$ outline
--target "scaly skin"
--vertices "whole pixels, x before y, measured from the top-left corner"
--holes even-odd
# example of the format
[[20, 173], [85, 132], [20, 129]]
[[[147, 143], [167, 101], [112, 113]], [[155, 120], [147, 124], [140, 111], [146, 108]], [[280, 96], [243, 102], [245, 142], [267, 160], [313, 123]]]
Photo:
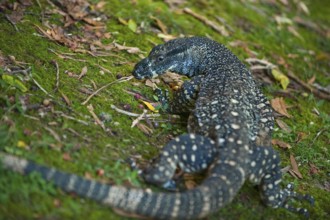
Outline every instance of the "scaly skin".
[[237, 57], [221, 44], [206, 38], [193, 37], [173, 40], [153, 48], [148, 57], [139, 62], [133, 70], [133, 75], [138, 79], [153, 78], [168, 71], [172, 71], [190, 77], [190, 81], [185, 82], [181, 89], [175, 95], [171, 102], [158, 91], [161, 102], [168, 105], [168, 112], [183, 113], [190, 113], [188, 121], [188, 134], [180, 135], [166, 145], [160, 154], [158, 160], [143, 172], [144, 179], [150, 183], [163, 186], [170, 182], [177, 166], [186, 172], [192, 173], [208, 169], [208, 175], [201, 185], [191, 190], [173, 193], [169, 192], [155, 192], [139, 189], [133, 189], [117, 186], [106, 185], [38, 165], [31, 162], [8, 155], [3, 155], [2, 162], [6, 168], [26, 174], [35, 171], [39, 172], [43, 177], [68, 192], [74, 192], [81, 196], [93, 199], [102, 203], [129, 213], [160, 219], [185, 219], [202, 218], [218, 210], [232, 200], [246, 180], [259, 185], [261, 197], [265, 205], [275, 208], [283, 207], [293, 211], [308, 215], [307, 209], [290, 207], [286, 203], [291, 198], [313, 202], [311, 197], [298, 194], [293, 191], [291, 185], [284, 190], [278, 185], [281, 181], [280, 160], [278, 155], [270, 146], [271, 132], [273, 128], [273, 116], [268, 102], [256, 85], [248, 69], [239, 61]]

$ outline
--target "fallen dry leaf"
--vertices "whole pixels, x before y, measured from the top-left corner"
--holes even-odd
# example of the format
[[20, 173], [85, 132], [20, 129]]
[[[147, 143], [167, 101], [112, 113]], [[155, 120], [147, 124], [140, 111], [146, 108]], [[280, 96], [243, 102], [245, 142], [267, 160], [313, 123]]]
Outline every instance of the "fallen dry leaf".
[[175, 87], [176, 86], [181, 87], [184, 82], [183, 79], [184, 77], [181, 75], [175, 73], [169, 72], [167, 72], [167, 73], [160, 76], [161, 79], [167, 84], [171, 86], [171, 88]]
[[152, 129], [146, 125], [142, 123], [138, 123], [137, 125], [136, 123], [136, 127], [137, 127], [145, 134], [149, 136], [153, 133], [153, 129]]
[[293, 34], [294, 36], [300, 38], [298, 39], [304, 40], [304, 38], [299, 34], [300, 33], [296, 30], [297, 29], [292, 26], [288, 26], [287, 28], [289, 32]]
[[84, 175], [85, 178], [88, 179], [93, 179], [93, 177], [91, 173], [89, 172], [85, 172]]
[[307, 6], [306, 5], [303, 1], [300, 1], [298, 4], [298, 8], [303, 11], [307, 16], [308, 14], [309, 16], [310, 12]]
[[307, 83], [310, 85], [312, 85], [315, 81], [316, 77], [315, 73], [308, 81]]
[[276, 119], [276, 121], [279, 127], [284, 131], [288, 133], [291, 133], [292, 131], [290, 127], [283, 121], [280, 119]]
[[71, 106], [72, 104], [71, 100], [63, 93], [61, 91], [60, 93], [65, 102], [68, 106]]
[[310, 168], [309, 172], [311, 175], [318, 174], [320, 170], [312, 163], [309, 163]]
[[129, 53], [134, 54], [138, 53], [142, 53], [142, 51], [137, 47], [130, 47], [118, 44], [119, 43], [114, 43], [115, 48], [117, 48], [119, 50], [124, 50], [128, 52]]
[[53, 200], [53, 205], [57, 208], [59, 208], [61, 205], [61, 200], [56, 198], [56, 199]]
[[281, 148], [285, 149], [289, 149], [292, 148], [291, 145], [283, 141], [276, 139], [272, 139], [272, 142], [271, 140], [272, 145], [276, 145], [280, 147]]
[[162, 39], [166, 42], [173, 39], [177, 38], [178, 37], [173, 35], [160, 33], [156, 35], [158, 36], [158, 37]]
[[292, 170], [297, 177], [301, 179], [303, 178], [303, 177], [298, 168], [298, 166], [294, 156], [292, 155], [290, 155], [290, 160], [292, 168]]
[[297, 133], [297, 137], [295, 141], [297, 143], [298, 143], [303, 139], [307, 137], [307, 134], [303, 132], [299, 132]]
[[278, 25], [282, 25], [284, 24], [291, 25], [293, 24], [292, 20], [286, 17], [282, 16], [275, 15], [274, 18], [274, 19]]
[[79, 80], [86, 75], [88, 70], [87, 66], [84, 66], [81, 71], [80, 75], [78, 77]]
[[214, 30], [221, 34], [221, 35], [226, 37], [230, 35], [229, 34], [225, 27], [223, 25], [219, 25], [216, 23], [201, 15], [196, 13], [189, 8], [184, 8], [183, 10], [185, 13], [190, 15], [199, 20], [205, 24], [210, 27]]
[[145, 85], [153, 89], [156, 89], [157, 87], [157, 85], [155, 85], [161, 81], [156, 82], [158, 81], [155, 82], [154, 80], [147, 79], [145, 82]]
[[191, 174], [187, 173], [183, 174], [183, 177], [185, 185], [188, 190], [190, 190], [196, 187], [197, 187], [198, 184], [197, 184], [195, 180], [195, 176]]
[[168, 33], [166, 25], [159, 19], [157, 17], [151, 16], [150, 17], [151, 19], [155, 21], [157, 26], [161, 31], [163, 34], [167, 35]]
[[66, 152], [67, 153], [63, 153], [62, 156], [63, 160], [67, 161], [71, 161], [72, 159], [70, 154]]
[[100, 176], [104, 176], [105, 171], [103, 170], [105, 169], [97, 169], [96, 172], [97, 176], [102, 177]]
[[185, 3], [187, 1], [185, 0], [164, 0], [164, 2], [168, 4], [172, 10], [177, 8], [179, 6]]
[[271, 105], [274, 110], [282, 115], [286, 116], [286, 117], [290, 118], [292, 117], [287, 111], [287, 107], [283, 98], [284, 97], [278, 97], [271, 100]]

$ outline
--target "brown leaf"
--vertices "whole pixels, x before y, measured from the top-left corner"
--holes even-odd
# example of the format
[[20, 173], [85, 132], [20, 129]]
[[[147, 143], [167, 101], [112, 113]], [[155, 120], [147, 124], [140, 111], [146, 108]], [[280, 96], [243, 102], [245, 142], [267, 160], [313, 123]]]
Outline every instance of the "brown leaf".
[[119, 43], [114, 43], [114, 46], [119, 50], [123, 50], [127, 51], [127, 52], [132, 54], [141, 53], [142, 51], [137, 47], [130, 47], [118, 44]]
[[282, 115], [286, 116], [286, 117], [290, 118], [292, 117], [287, 111], [287, 107], [283, 98], [284, 97], [277, 97], [279, 98], [275, 98], [271, 100], [271, 105], [274, 110]]
[[156, 83], [153, 81], [149, 79], [148, 78], [145, 82], [145, 85], [154, 89], [157, 88]]
[[172, 35], [168, 34], [158, 33], [157, 36], [162, 39], [166, 42], [173, 39], [177, 38], [177, 36]]
[[151, 16], [149, 17], [155, 21], [157, 26], [161, 31], [163, 34], [167, 35], [168, 33], [166, 25], [159, 19], [157, 17]]
[[309, 163], [310, 167], [309, 173], [312, 175], [317, 174], [318, 174], [320, 170], [312, 163]]
[[290, 127], [283, 121], [280, 119], [276, 119], [276, 121], [279, 127], [284, 131], [288, 133], [291, 133], [292, 131]]
[[87, 66], [84, 66], [81, 71], [80, 75], [78, 77], [79, 80], [86, 75], [88, 70]]
[[276, 139], [272, 139], [272, 142], [271, 140], [272, 145], [276, 145], [280, 147], [281, 148], [285, 149], [289, 149], [292, 148], [291, 145], [283, 141]]
[[104, 172], [105, 173], [104, 169], [97, 169], [96, 172], [97, 176], [101, 176], [99, 177], [104, 176]]
[[57, 208], [61, 206], [61, 200], [56, 198], [53, 200], [53, 205]]
[[298, 143], [303, 139], [307, 137], [307, 134], [303, 132], [299, 132], [296, 134], [298, 134], [296, 139], [295, 142]]
[[310, 85], [312, 85], [314, 83], [316, 78], [315, 73], [308, 81], [307, 83]]
[[167, 84], [171, 86], [171, 88], [175, 87], [176, 86], [181, 87], [181, 85], [182, 85], [184, 81], [183, 80], [183, 76], [180, 75], [175, 73], [169, 72], [167, 72], [167, 73], [160, 76], [161, 79]]
[[85, 178], [91, 180], [89, 179], [93, 179], [93, 177], [91, 173], [89, 172], [85, 172], [84, 176]]
[[172, 10], [177, 8], [179, 6], [185, 3], [187, 1], [185, 0], [165, 0], [164, 2], [168, 4]]
[[303, 177], [298, 168], [298, 166], [294, 156], [292, 155], [290, 155], [290, 160], [292, 168], [292, 170], [297, 177], [301, 179], [303, 178]]
[[223, 36], [227, 37], [229, 34], [225, 27], [222, 25], [220, 25], [199, 14], [198, 14], [190, 9], [191, 8], [184, 8], [183, 10], [185, 13], [190, 15], [199, 20], [216, 31]]
[[195, 180], [194, 175], [185, 173], [183, 176], [186, 188], [191, 190], [192, 189], [198, 186], [197, 185], [197, 184]]
[[65, 102], [68, 106], [71, 106], [72, 104], [70, 100], [64, 93], [60, 92], [61, 95]]
[[68, 153], [63, 153], [62, 156], [63, 160], [67, 161], [71, 161], [72, 159], [70, 154]]
[[295, 28], [292, 26], [288, 26], [287, 28], [290, 33], [291, 33], [296, 37], [301, 38], [299, 39], [303, 40], [303, 38], [296, 29], [297, 28]]
[[139, 122], [136, 126], [145, 134], [149, 136], [153, 133], [153, 129], [149, 128], [147, 125], [140, 123]]
[[11, 11], [13, 12], [9, 15], [7, 15], [7, 17], [12, 23], [16, 24], [22, 20], [24, 15], [24, 11], [25, 11], [23, 7], [17, 7], [17, 10]]

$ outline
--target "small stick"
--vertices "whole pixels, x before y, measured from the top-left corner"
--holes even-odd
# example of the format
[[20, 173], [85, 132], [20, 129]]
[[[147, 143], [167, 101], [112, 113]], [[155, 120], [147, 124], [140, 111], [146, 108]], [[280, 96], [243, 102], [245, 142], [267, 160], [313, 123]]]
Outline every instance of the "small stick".
[[300, 79], [293, 73], [289, 71], [287, 74], [288, 76], [289, 77], [295, 81], [299, 84], [300, 84], [302, 88], [312, 93], [316, 96], [323, 99], [330, 100], [330, 95], [329, 95], [322, 91], [317, 89], [318, 88], [314, 88]]
[[36, 85], [46, 94], [51, 97], [54, 98], [54, 97], [45, 90], [35, 79], [31, 77], [31, 78]]
[[146, 115], [147, 111], [148, 110], [144, 109], [142, 114], [135, 119], [132, 123], [131, 128], [133, 128], [137, 123], [138, 125], [138, 122], [142, 120]]
[[89, 123], [85, 121], [78, 119], [75, 118], [71, 116], [65, 114], [61, 112], [60, 111], [60, 115], [65, 118], [75, 121], [87, 126], [89, 125]]
[[205, 17], [196, 13], [190, 9], [188, 8], [184, 8], [183, 11], [188, 14], [203, 22], [203, 23], [207, 25], [222, 35], [228, 37], [226, 36], [230, 36], [229, 35], [224, 26], [217, 25], [215, 22], [211, 21]]
[[59, 87], [59, 80], [60, 82], [59, 78], [59, 74], [60, 76], [59, 71], [59, 67], [58, 63], [54, 60], [51, 62], [55, 65], [56, 71], [56, 82], [54, 91], [56, 91], [54, 92], [58, 91]]
[[[120, 113], [130, 116], [135, 117], [139, 117], [141, 114], [134, 113], [130, 112], [120, 109], [117, 107], [113, 105], [111, 105], [111, 108]], [[160, 117], [160, 114], [147, 114], [143, 115], [149, 118], [152, 117], [154, 118], [157, 117]]]
[[14, 70], [9, 73], [14, 74], [21, 73], [27, 76], [31, 70], [31, 67], [26, 68], [28, 69], [24, 69]]
[[61, 142], [60, 136], [52, 129], [48, 127], [44, 127], [44, 129], [48, 131], [55, 139], [56, 140], [59, 142]]
[[19, 30], [14, 22], [10, 19], [8, 15], [5, 15], [6, 18], [11, 25], [15, 28], [16, 32], [19, 32]]
[[89, 111], [94, 119], [98, 125], [100, 125], [101, 128], [105, 131], [106, 131], [106, 129], [103, 122], [99, 119], [99, 117], [95, 114], [94, 109], [92, 105], [93, 104], [91, 104], [87, 106], [88, 111]]
[[88, 142], [91, 142], [91, 139], [84, 136], [83, 136], [73, 129], [72, 128], [68, 128], [66, 129], [75, 135], [82, 138], [83, 139]]
[[131, 80], [134, 77], [132, 76], [128, 77], [124, 77], [112, 82], [105, 85], [100, 88], [90, 95], [85, 101], [80, 104], [84, 105], [87, 104], [89, 100], [102, 90], [113, 84], [119, 83]]

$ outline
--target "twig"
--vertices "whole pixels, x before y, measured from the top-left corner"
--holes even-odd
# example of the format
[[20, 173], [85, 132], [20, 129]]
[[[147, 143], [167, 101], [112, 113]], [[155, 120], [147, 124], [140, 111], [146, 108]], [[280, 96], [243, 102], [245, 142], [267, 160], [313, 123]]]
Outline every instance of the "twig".
[[103, 67], [100, 65], [98, 65], [99, 68], [104, 71], [108, 73], [112, 74], [112, 72], [104, 67]]
[[24, 114], [22, 115], [25, 117], [33, 120], [40, 121], [40, 119], [36, 117], [30, 115]]
[[270, 69], [272, 69], [276, 67], [277, 67], [277, 66], [265, 60], [263, 60], [255, 58], [248, 58], [244, 60], [250, 64], [250, 65], [255, 66], [258, 64], [261, 64], [259, 65], [264, 66]]
[[91, 139], [84, 136], [78, 133], [78, 132], [71, 128], [68, 128], [66, 129], [75, 135], [82, 138], [83, 139], [88, 142], [91, 142]]
[[14, 22], [10, 19], [8, 15], [5, 15], [6, 18], [11, 25], [15, 28], [16, 32], [19, 32], [19, 30]]
[[293, 73], [289, 71], [287, 74], [288, 76], [289, 77], [295, 81], [299, 84], [306, 90], [312, 93], [316, 96], [318, 96], [318, 97], [323, 99], [330, 100], [330, 95], [327, 94], [320, 90], [315, 89], [300, 79]]
[[71, 116], [67, 115], [62, 112], [57, 112], [55, 113], [59, 113], [62, 117], [75, 121], [87, 126], [89, 125], [89, 123], [85, 121], [78, 119], [75, 118]]
[[319, 131], [316, 135], [311, 144], [312, 146], [316, 140], [325, 130], [326, 129], [323, 129]]
[[[113, 105], [111, 105], [111, 108], [120, 113], [130, 116], [135, 117], [139, 117], [141, 114], [134, 113], [130, 112], [120, 109], [117, 107]], [[160, 117], [160, 114], [146, 114], [145, 116], [149, 118], [153, 118]]]
[[205, 17], [194, 12], [190, 9], [188, 8], [184, 8], [183, 11], [188, 14], [203, 22], [203, 23], [207, 25], [222, 35], [227, 37], [229, 34], [226, 30], [224, 26], [218, 25], [214, 22], [209, 20]]
[[28, 69], [24, 69], [14, 70], [10, 71], [10, 74], [14, 74], [21, 73], [27, 76], [31, 70], [31, 67], [26, 68]]
[[59, 142], [61, 142], [60, 136], [52, 129], [48, 127], [44, 127], [44, 129], [48, 131], [49, 133], [50, 131], [50, 133], [55, 139], [56, 140]]
[[128, 77], [124, 77], [112, 82], [105, 85], [100, 88], [90, 95], [85, 101], [80, 104], [84, 105], [87, 104], [89, 100], [102, 90], [113, 84], [119, 83], [131, 80], [134, 77], [132, 76]]
[[97, 115], [95, 114], [94, 109], [92, 105], [93, 104], [91, 104], [87, 106], [88, 111], [89, 111], [97, 124], [100, 125], [101, 128], [105, 131], [106, 131], [106, 129], [103, 122], [99, 119]]
[[59, 74], [60, 76], [59, 71], [59, 67], [58, 63], [54, 60], [51, 62], [55, 65], [56, 71], [56, 82], [54, 91], [56, 91], [54, 92], [58, 91], [59, 87]]
[[80, 59], [76, 59], [69, 56], [66, 56], [62, 54], [57, 53], [55, 50], [49, 48], [48, 50], [58, 56], [59, 58], [64, 59], [72, 60], [80, 62], [82, 62], [86, 63], [87, 61], [88, 60]]
[[234, 33], [235, 31], [226, 21], [225, 19], [219, 16], [216, 16], [216, 19], [224, 25], [230, 32]]
[[140, 121], [146, 116], [147, 111], [148, 110], [144, 109], [142, 114], [133, 121], [131, 127], [132, 128]]
[[87, 66], [84, 66], [81, 71], [80, 75], [78, 76], [78, 80], [79, 80], [86, 75], [88, 70]]
[[45, 90], [35, 79], [31, 77], [31, 78], [36, 85], [47, 95], [53, 98], [55, 98]]

